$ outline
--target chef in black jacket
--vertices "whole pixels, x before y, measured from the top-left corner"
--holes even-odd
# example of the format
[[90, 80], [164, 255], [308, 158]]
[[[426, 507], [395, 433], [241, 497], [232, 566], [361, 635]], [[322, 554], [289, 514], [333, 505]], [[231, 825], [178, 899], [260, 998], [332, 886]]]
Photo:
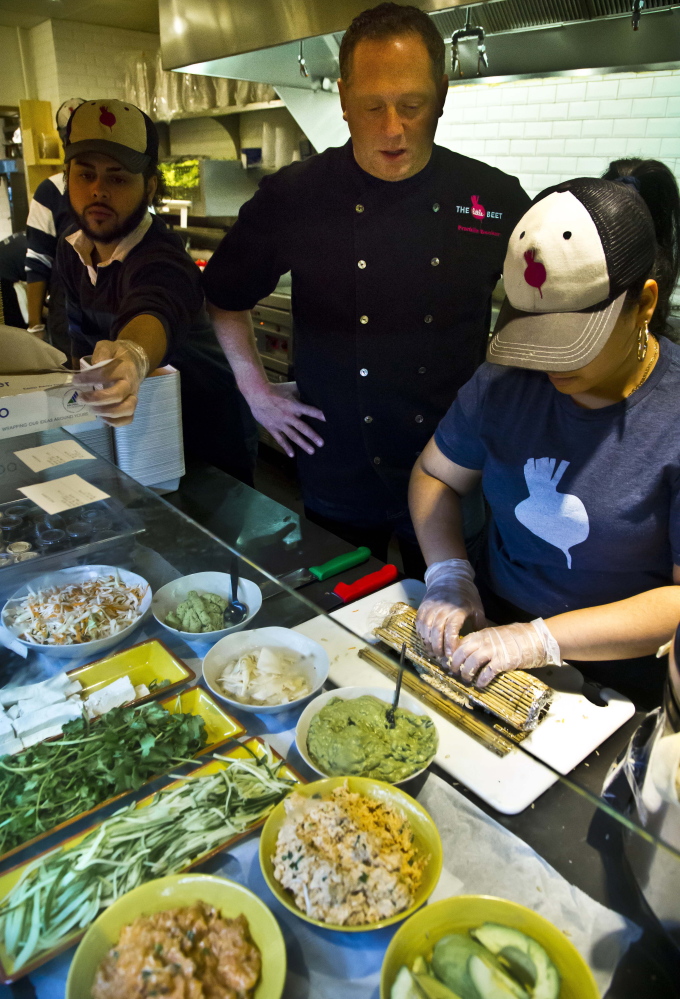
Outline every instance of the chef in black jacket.
[[[215, 330], [254, 415], [291, 456], [298, 445], [298, 465], [307, 516], [355, 544], [365, 543], [383, 560], [392, 532], [399, 538], [407, 572], [423, 572], [406, 504], [410, 469], [458, 391], [483, 360], [490, 321], [491, 293], [500, 275], [509, 235], [530, 202], [517, 180], [485, 164], [434, 145], [434, 135], [447, 93], [443, 40], [427, 15], [415, 8], [385, 3], [356, 17], [345, 34], [340, 51], [340, 97], [352, 140], [266, 177], [212, 257], [203, 278]], [[249, 309], [274, 289], [281, 275], [291, 270], [295, 383], [269, 385], [256, 349]]]

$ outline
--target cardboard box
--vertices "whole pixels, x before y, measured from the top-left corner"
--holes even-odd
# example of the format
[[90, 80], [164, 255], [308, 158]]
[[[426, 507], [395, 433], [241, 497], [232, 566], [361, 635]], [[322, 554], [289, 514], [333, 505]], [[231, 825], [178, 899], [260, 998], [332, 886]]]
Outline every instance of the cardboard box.
[[89, 421], [93, 418], [86, 406], [78, 401], [77, 393], [72, 384], [73, 373], [59, 368], [68, 360], [64, 354], [24, 330], [0, 325], [0, 440], [51, 428]]

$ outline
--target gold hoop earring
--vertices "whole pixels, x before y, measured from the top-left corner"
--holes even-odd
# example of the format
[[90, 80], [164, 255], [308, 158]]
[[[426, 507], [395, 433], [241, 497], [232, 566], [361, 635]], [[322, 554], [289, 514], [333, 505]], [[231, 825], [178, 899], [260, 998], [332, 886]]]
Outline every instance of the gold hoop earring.
[[644, 327], [639, 327], [637, 341], [637, 358], [640, 363], [645, 359], [647, 352], [649, 337], [649, 331], [648, 322], [645, 320]]

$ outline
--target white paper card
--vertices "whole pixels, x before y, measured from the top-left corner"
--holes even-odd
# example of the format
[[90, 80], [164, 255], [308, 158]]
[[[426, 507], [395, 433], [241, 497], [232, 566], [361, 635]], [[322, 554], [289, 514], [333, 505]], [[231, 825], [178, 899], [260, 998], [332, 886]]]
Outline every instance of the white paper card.
[[43, 510], [50, 514], [58, 513], [107, 498], [108, 494], [87, 482], [81, 476], [75, 474], [38, 484], [19, 488], [19, 491], [25, 495]]
[[16, 456], [34, 472], [39, 472], [74, 460], [93, 459], [97, 457], [89, 453], [77, 441], [58, 441], [53, 443], [41, 446], [29, 448], [14, 452]]

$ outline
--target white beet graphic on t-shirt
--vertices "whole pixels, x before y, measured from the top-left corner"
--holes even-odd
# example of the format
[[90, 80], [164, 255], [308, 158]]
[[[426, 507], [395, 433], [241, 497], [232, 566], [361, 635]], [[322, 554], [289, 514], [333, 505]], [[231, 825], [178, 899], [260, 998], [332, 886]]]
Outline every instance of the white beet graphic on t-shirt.
[[524, 474], [530, 496], [516, 506], [515, 513], [521, 524], [538, 537], [563, 551], [566, 557], [568, 569], [572, 567], [570, 549], [586, 540], [589, 534], [589, 521], [586, 509], [581, 499], [574, 495], [557, 491], [557, 486], [570, 463], [562, 460], [556, 469], [557, 459], [550, 458], [528, 459], [524, 467]]

